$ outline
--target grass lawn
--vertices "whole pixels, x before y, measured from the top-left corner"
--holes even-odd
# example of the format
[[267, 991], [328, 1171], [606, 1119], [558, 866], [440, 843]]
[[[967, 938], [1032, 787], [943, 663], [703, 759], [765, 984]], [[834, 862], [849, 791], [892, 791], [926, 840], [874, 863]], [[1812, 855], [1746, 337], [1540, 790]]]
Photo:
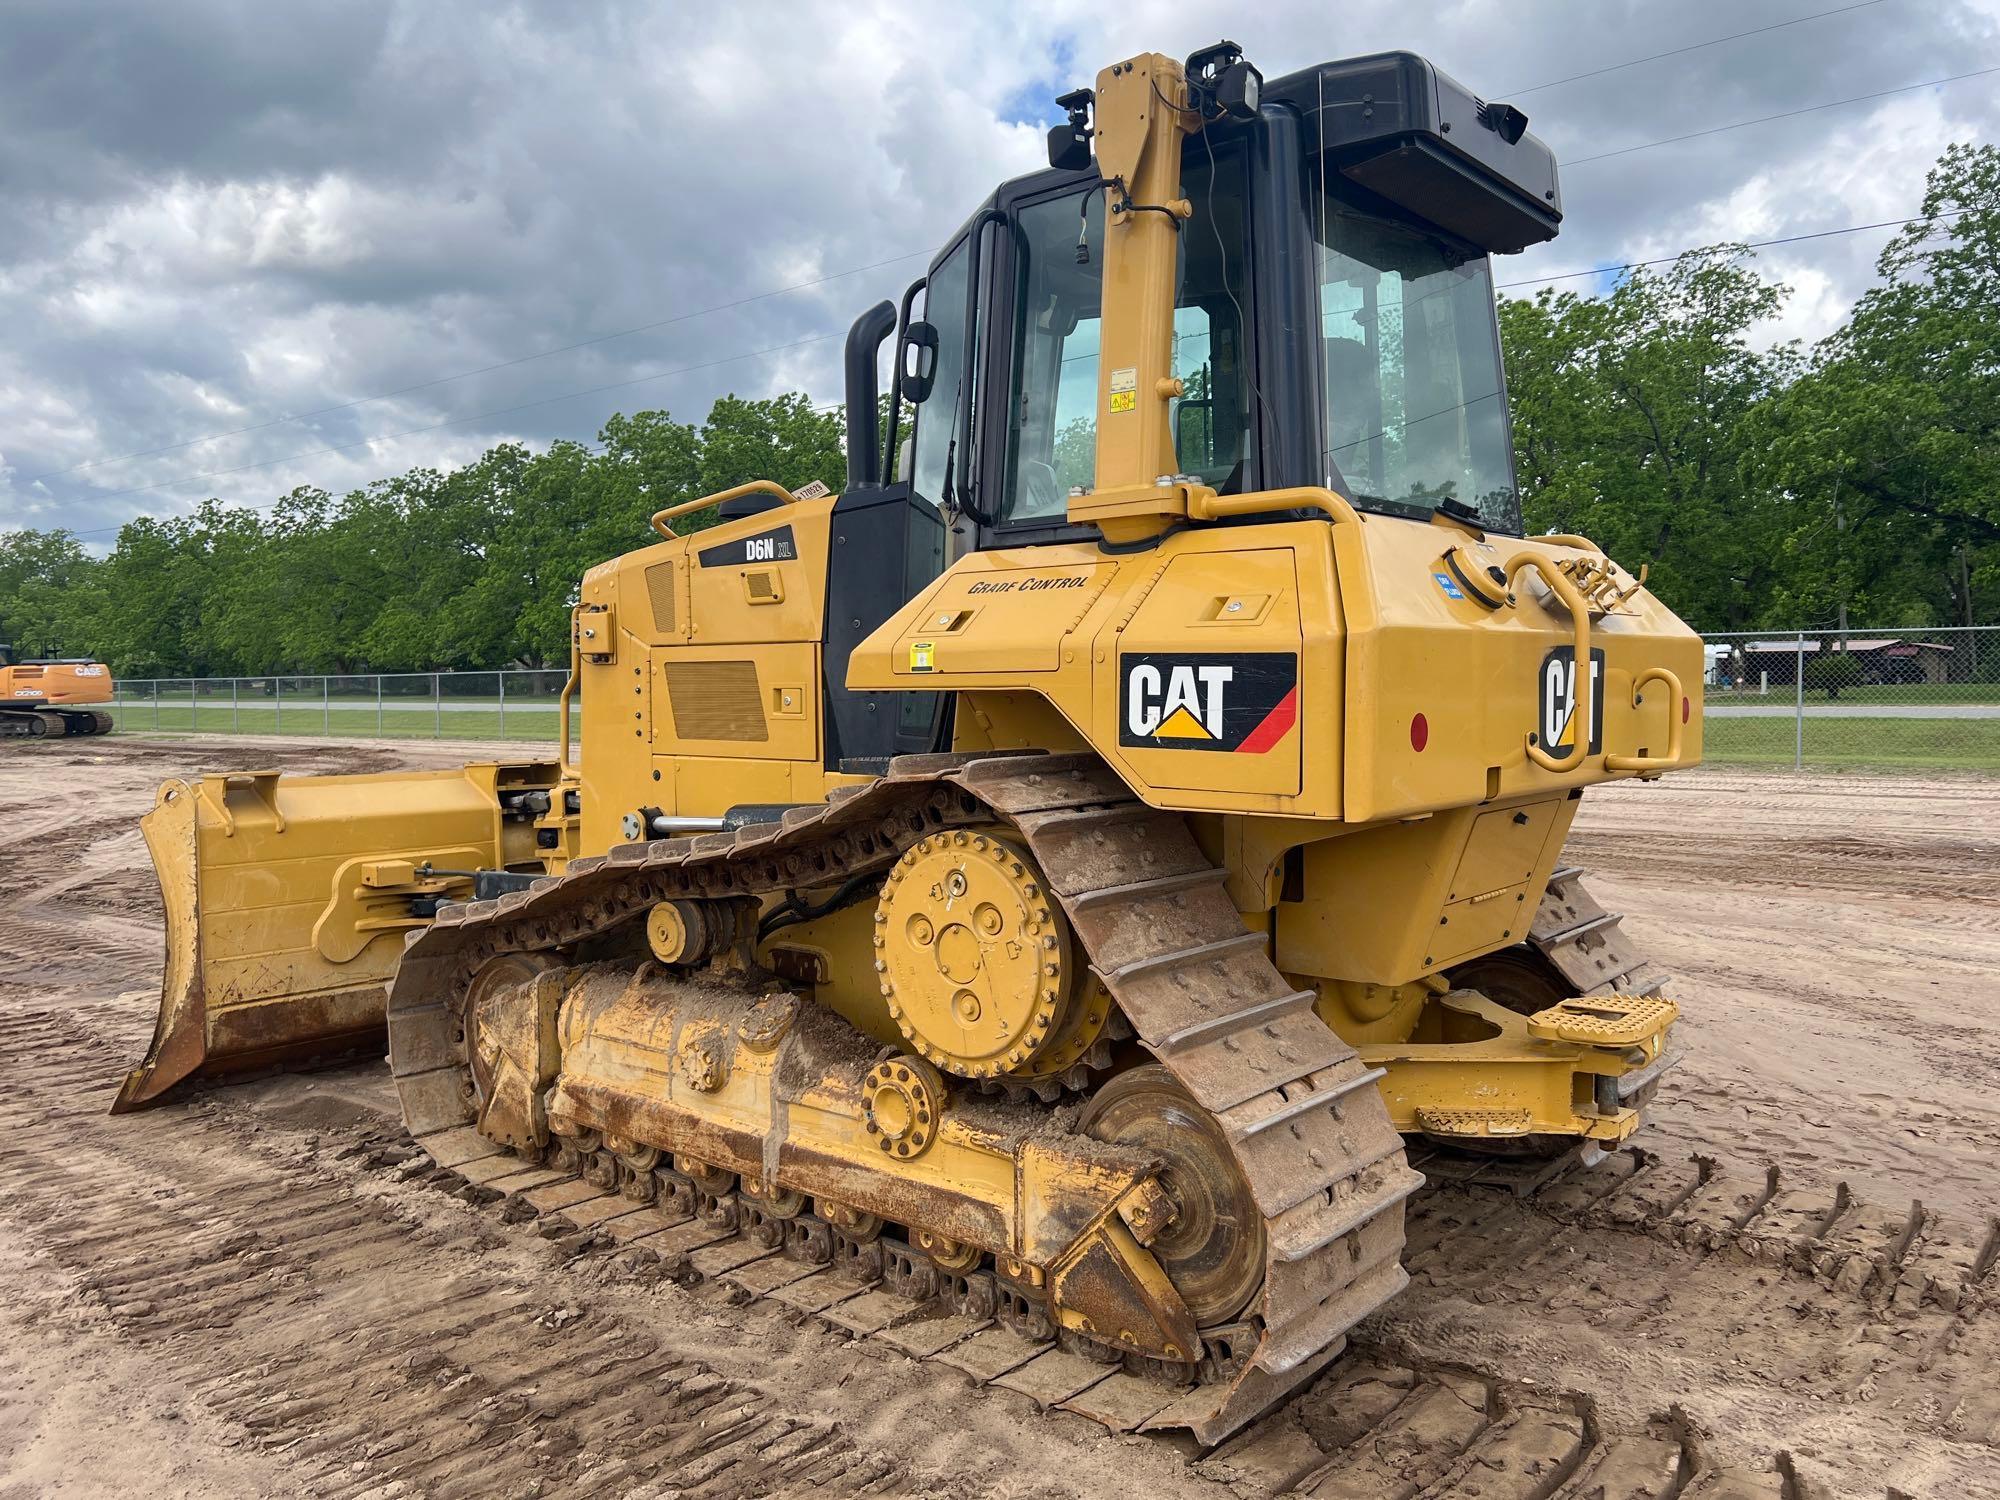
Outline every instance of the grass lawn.
[[[110, 706], [119, 730], [131, 733], [204, 733], [258, 735], [283, 734], [348, 739], [381, 738], [483, 739], [554, 742], [560, 724], [553, 703], [508, 704], [504, 714], [493, 700], [444, 701], [441, 716], [434, 704], [388, 701], [378, 714], [374, 701], [334, 701], [325, 709], [317, 699], [274, 706], [267, 697], [231, 705], [228, 701], [191, 703], [137, 701]], [[572, 731], [580, 728], [580, 709], [572, 708]]]
[[[1840, 719], [1808, 717], [1805, 721], [1804, 762], [1808, 767], [1895, 770], [1965, 770], [2000, 772], [2000, 720], [1866, 718]], [[1708, 718], [1703, 729], [1705, 763], [1720, 765], [1793, 765], [1797, 722], [1789, 718]]]

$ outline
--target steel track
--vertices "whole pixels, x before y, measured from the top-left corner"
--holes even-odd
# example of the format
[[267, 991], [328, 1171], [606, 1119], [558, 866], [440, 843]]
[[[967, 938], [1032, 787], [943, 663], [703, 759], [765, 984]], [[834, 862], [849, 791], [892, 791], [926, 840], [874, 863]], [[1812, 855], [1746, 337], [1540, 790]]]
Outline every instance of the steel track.
[[[1418, 1186], [1369, 1070], [1312, 1010], [1313, 995], [1290, 986], [1252, 936], [1180, 816], [1144, 807], [1095, 756], [901, 757], [881, 780], [832, 801], [741, 832], [629, 846], [500, 900], [450, 907], [406, 952], [389, 1001], [392, 1058], [410, 1130], [444, 1167], [477, 1148], [471, 1078], [464, 1064], [463, 997], [479, 965], [504, 954], [543, 951], [610, 931], [669, 897], [767, 895], [886, 865], [938, 827], [1007, 824], [1028, 846], [1100, 977], [1145, 1045], [1217, 1124], [1264, 1219], [1265, 1267], [1253, 1319], [1206, 1331], [1200, 1380], [1191, 1389], [1143, 1366], [1110, 1374], [1094, 1350], [1036, 1349], [1022, 1337], [1042, 1330], [1032, 1317], [1008, 1331], [1036, 1356], [1037, 1391], [1073, 1398], [1114, 1429], [1186, 1427], [1211, 1442], [1241, 1426], [1338, 1355], [1346, 1330], [1402, 1289], [1402, 1203]], [[650, 1185], [727, 1237], [744, 1211], [724, 1193], [689, 1192], [670, 1174]], [[901, 1241], [883, 1251], [884, 1274], [930, 1286], [927, 1260]], [[997, 1300], [988, 1275], [952, 1278], [973, 1321]], [[843, 1251], [832, 1227], [799, 1238], [826, 1261]], [[608, 1188], [617, 1184], [615, 1163], [591, 1164]], [[928, 1225], [901, 1225], [911, 1239]]]

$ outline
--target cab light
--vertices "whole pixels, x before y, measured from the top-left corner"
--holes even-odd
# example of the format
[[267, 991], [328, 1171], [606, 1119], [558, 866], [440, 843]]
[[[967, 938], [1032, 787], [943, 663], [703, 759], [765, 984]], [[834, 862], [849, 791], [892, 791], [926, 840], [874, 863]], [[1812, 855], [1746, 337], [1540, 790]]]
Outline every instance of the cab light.
[[1429, 736], [1429, 728], [1426, 716], [1420, 712], [1413, 716], [1410, 726], [1410, 743], [1414, 751], [1421, 752], [1426, 748]]

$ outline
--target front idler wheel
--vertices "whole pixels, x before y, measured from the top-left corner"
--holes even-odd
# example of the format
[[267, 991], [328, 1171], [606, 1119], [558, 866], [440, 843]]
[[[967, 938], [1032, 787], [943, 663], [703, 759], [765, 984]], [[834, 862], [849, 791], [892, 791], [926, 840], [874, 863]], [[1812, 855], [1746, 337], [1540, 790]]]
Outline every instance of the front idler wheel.
[[1102, 1086], [1085, 1107], [1080, 1128], [1093, 1139], [1146, 1150], [1164, 1162], [1158, 1178], [1171, 1204], [1171, 1215], [1149, 1245], [1200, 1328], [1226, 1323], [1243, 1311], [1263, 1283], [1267, 1238], [1264, 1221], [1221, 1130], [1210, 1114], [1199, 1107], [1165, 1067], [1148, 1064], [1117, 1075]]

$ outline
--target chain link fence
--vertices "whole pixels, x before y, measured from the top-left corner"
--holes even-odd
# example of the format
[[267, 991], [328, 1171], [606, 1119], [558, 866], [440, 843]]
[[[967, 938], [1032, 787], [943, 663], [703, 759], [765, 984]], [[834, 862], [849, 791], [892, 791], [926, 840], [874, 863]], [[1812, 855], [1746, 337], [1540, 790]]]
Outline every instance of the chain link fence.
[[[1920, 630], [1766, 631], [1706, 635], [1704, 756], [1709, 764], [1829, 769], [1855, 768], [2000, 771], [2000, 626]], [[310, 735], [335, 738], [426, 738], [554, 742], [563, 670], [349, 676], [276, 676], [222, 679], [119, 680], [112, 711], [121, 729], [140, 732]], [[572, 733], [580, 732], [580, 707], [572, 703]]]
[[[286, 676], [115, 680], [112, 713], [120, 730], [163, 733], [280, 734], [342, 739], [419, 738], [555, 742], [559, 732], [559, 697], [568, 673], [559, 669], [332, 676]], [[571, 702], [571, 733], [580, 732], [580, 704]]]
[[1704, 753], [1707, 763], [1818, 769], [1858, 768], [2000, 772], [2000, 626], [1906, 630], [1763, 631], [1706, 635]]

